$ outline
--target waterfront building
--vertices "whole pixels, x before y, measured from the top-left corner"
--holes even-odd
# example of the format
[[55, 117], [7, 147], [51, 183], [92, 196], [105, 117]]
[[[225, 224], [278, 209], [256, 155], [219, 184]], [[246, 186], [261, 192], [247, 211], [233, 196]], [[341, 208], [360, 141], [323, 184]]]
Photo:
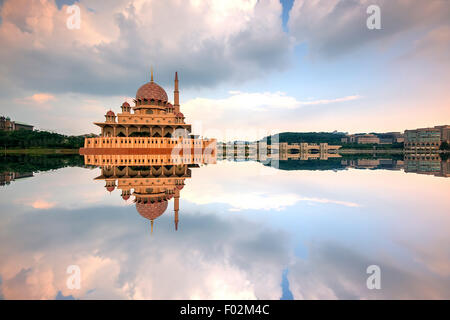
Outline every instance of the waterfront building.
[[380, 144], [380, 138], [378, 137], [374, 134], [354, 134], [352, 135], [348, 135], [345, 137], [341, 138], [341, 142], [346, 143], [368, 144]]
[[404, 135], [399, 132], [386, 132], [388, 133], [362, 134], [358, 134], [348, 135], [342, 138], [341, 137], [341, 142], [346, 143], [369, 144], [385, 144], [400, 143], [404, 142]]
[[133, 108], [128, 102], [124, 102], [121, 107], [121, 112], [116, 114], [110, 109], [105, 115], [105, 121], [95, 123], [101, 130], [100, 137], [86, 137], [84, 147], [80, 149], [80, 154], [84, 155], [85, 165], [99, 166], [102, 174], [95, 180], [104, 180], [106, 190], [112, 192], [117, 189], [121, 190], [121, 196], [127, 202], [131, 197], [139, 214], [150, 221], [152, 232], [155, 220], [167, 210], [169, 201], [174, 198], [174, 216], [175, 230], [178, 230], [180, 193], [184, 186], [184, 180], [191, 177], [190, 168], [205, 164], [216, 164], [216, 139], [202, 139], [191, 133], [191, 125], [185, 122], [185, 118], [180, 109], [178, 82], [178, 74], [175, 72], [175, 87], [173, 104], [168, 101], [168, 97], [164, 89], [154, 82], [152, 70], [150, 81], [139, 88], [136, 93]]
[[404, 134], [399, 132], [388, 132], [386, 133], [377, 133], [376, 135], [380, 140], [380, 144], [386, 144], [399, 143], [403, 143], [404, 141]]
[[450, 143], [450, 125], [442, 125], [428, 128], [422, 128], [411, 130], [405, 130], [405, 140], [404, 147], [405, 151], [409, 152], [420, 153], [426, 153], [435, 152], [439, 149], [440, 145], [444, 142]]
[[200, 153], [207, 149], [211, 153], [215, 153], [216, 139], [201, 139], [191, 134], [191, 125], [186, 123], [184, 114], [180, 111], [178, 74], [175, 73], [174, 103], [169, 102], [167, 94], [163, 88], [154, 82], [152, 70], [150, 82], [144, 84], [137, 90], [133, 108], [127, 101], [122, 104], [120, 113], [116, 115], [111, 109], [106, 113], [104, 122], [94, 122], [101, 130], [100, 137], [90, 138], [85, 138], [84, 148], [80, 148], [80, 153], [84, 155], [104, 154], [121, 155], [134, 153], [147, 154], [156, 153], [160, 154], [171, 153], [174, 148], [179, 148], [193, 152]]
[[9, 117], [0, 116], [0, 131], [7, 131], [26, 130], [33, 130], [34, 126], [24, 123], [16, 121], [12, 121]]

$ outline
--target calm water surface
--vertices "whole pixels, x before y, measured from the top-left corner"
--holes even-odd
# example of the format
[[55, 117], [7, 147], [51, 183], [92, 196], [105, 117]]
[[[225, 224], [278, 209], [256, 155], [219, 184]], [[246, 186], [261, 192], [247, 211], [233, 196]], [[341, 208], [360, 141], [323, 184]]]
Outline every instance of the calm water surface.
[[[2, 166], [4, 171], [0, 191], [0, 296], [5, 299], [29, 298], [34, 299], [96, 299], [101, 298], [138, 299], [357, 299], [450, 298], [450, 179], [439, 176], [404, 172], [402, 165], [352, 161], [341, 160], [289, 161], [280, 163], [280, 170], [254, 161], [219, 161], [215, 164], [193, 168], [181, 191], [178, 230], [174, 226], [173, 198], [164, 214], [155, 219], [152, 234], [149, 221], [138, 213], [132, 197], [125, 201], [117, 188], [110, 192], [105, 189], [105, 180], [93, 180], [102, 174], [101, 168], [85, 168], [78, 157], [28, 159], [24, 165], [23, 159], [4, 158]], [[366, 268], [375, 264], [381, 268], [381, 289], [368, 290]], [[69, 289], [67, 268], [71, 265], [80, 266], [81, 280], [80, 289]]]

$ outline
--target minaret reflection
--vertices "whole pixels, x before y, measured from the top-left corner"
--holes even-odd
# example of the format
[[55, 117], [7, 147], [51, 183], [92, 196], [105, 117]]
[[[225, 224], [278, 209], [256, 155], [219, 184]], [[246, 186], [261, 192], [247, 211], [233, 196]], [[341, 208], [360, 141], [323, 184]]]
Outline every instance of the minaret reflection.
[[[116, 165], [108, 164], [101, 166], [101, 175], [95, 178], [95, 180], [104, 180], [106, 191], [111, 192], [116, 189], [121, 190], [121, 196], [126, 202], [131, 198], [135, 205], [137, 212], [143, 217], [150, 220], [150, 232], [153, 233], [155, 220], [166, 212], [168, 207], [169, 202], [173, 197], [174, 224], [174, 228], [177, 232], [179, 226], [180, 194], [185, 185], [185, 180], [191, 178], [191, 169], [200, 167], [200, 165], [211, 164], [216, 163], [216, 157], [214, 153], [209, 156], [195, 157], [196, 156], [175, 158], [164, 155], [146, 155], [146, 161], [139, 161], [142, 155], [121, 155], [121, 157], [127, 165]], [[86, 159], [86, 165], [95, 162], [103, 162], [102, 159]], [[156, 163], [151, 166], [146, 163]]]

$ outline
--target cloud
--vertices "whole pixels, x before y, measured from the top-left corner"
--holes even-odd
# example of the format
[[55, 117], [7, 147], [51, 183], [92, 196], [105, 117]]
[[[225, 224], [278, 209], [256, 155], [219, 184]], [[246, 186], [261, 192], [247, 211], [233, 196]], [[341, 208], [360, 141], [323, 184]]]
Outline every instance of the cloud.
[[[211, 215], [207, 216], [183, 211], [181, 218], [182, 228], [176, 234], [171, 227], [173, 217], [166, 213], [156, 221], [153, 236], [149, 235], [149, 222], [138, 215], [133, 205], [126, 208], [109, 206], [93, 208], [86, 210], [51, 210], [44, 215], [17, 216], [9, 223], [23, 232], [23, 236], [15, 238], [13, 229], [1, 234], [1, 240], [8, 240], [9, 246], [0, 247], [1, 255], [9, 258], [0, 260], [0, 273], [3, 281], [2, 290], [5, 299], [54, 299], [60, 290], [62, 295], [82, 299], [99, 299], [104, 298], [131, 299], [278, 299], [281, 295], [281, 274], [290, 258], [290, 248], [285, 235], [282, 231], [267, 230], [260, 224], [239, 219], [232, 220]], [[66, 285], [68, 275], [66, 271], [69, 265], [79, 265], [81, 272], [81, 290], [69, 290]]]
[[38, 209], [49, 209], [55, 206], [55, 204], [54, 202], [50, 202], [43, 200], [35, 200], [31, 205], [33, 208]]
[[[187, 180], [181, 196], [179, 231], [174, 232], [172, 202], [165, 214], [156, 220], [152, 237], [149, 222], [137, 213], [134, 205], [124, 206], [118, 189], [109, 194], [104, 188], [104, 182], [93, 179], [100, 174], [99, 169], [65, 168], [48, 173], [36, 174], [35, 178], [20, 182], [20, 200], [13, 184], [1, 193], [3, 206], [0, 237], [0, 273], [4, 298], [54, 299], [59, 291], [64, 296], [87, 299], [113, 298], [186, 299], [242, 298], [277, 299], [281, 297], [282, 272], [287, 268], [290, 288], [295, 298], [386, 298], [390, 299], [413, 298], [446, 298], [450, 295], [448, 281], [448, 227], [450, 220], [446, 195], [448, 181], [424, 175], [416, 175], [386, 170], [300, 171], [285, 171], [267, 167], [255, 162], [221, 162], [192, 170], [192, 178]], [[273, 210], [243, 211], [232, 215], [227, 210], [238, 196], [240, 201], [260, 201], [263, 196], [275, 201], [302, 198], [300, 202], [282, 212], [276, 212], [276, 202]], [[380, 265], [382, 272], [382, 291], [368, 291], [365, 286], [367, 275], [365, 271], [369, 264]], [[82, 290], [70, 290], [66, 287], [67, 265], [80, 265], [82, 273]], [[43, 199], [57, 201], [58, 205], [39, 214], [26, 205], [29, 199]], [[324, 199], [362, 204], [364, 209], [333, 204]], [[295, 256], [298, 245], [307, 248], [303, 259]], [[310, 200], [326, 202], [319, 206], [307, 206]], [[217, 204], [228, 196], [230, 206]], [[380, 201], [388, 194], [396, 194], [388, 201]], [[53, 192], [42, 195], [42, 185]], [[276, 171], [273, 176], [264, 175], [269, 171]], [[254, 193], [262, 196], [253, 199]]]
[[[310, 48], [313, 55], [331, 57], [351, 52], [368, 44], [377, 42], [382, 45], [396, 44], [395, 38], [400, 34], [411, 31], [416, 33], [415, 36], [420, 35], [420, 30], [439, 25], [448, 24], [448, 17], [450, 13], [450, 3], [446, 1], [432, 1], [410, 0], [399, 1], [379, 0], [370, 1], [364, 0], [320, 0], [316, 1], [296, 0], [291, 10], [288, 24], [290, 32], [298, 42], [306, 42]], [[381, 13], [381, 30], [369, 30], [366, 25], [366, 21], [369, 16], [366, 12], [367, 7], [374, 4], [379, 5]]]
[[46, 103], [50, 101], [52, 101], [56, 99], [54, 95], [46, 93], [39, 93], [35, 94], [31, 95], [33, 96], [26, 97], [22, 99], [15, 99], [16, 102], [26, 104], [36, 104], [41, 105]]
[[214, 99], [198, 98], [191, 100], [186, 103], [188, 105], [191, 103], [199, 103], [210, 106], [215, 109], [220, 108], [228, 108], [226, 109], [234, 108], [242, 110], [258, 111], [265, 108], [292, 109], [308, 105], [315, 105], [326, 104], [349, 101], [360, 99], [362, 97], [358, 95], [345, 96], [340, 98], [312, 100], [302, 101], [298, 100], [294, 97], [288, 96], [282, 92], [253, 92], [229, 91], [230, 95], [228, 98], [222, 99]]
[[431, 61], [431, 60], [435, 61], [440, 62], [440, 68], [449, 69], [450, 65], [449, 60], [450, 62], [450, 24], [445, 26], [441, 26], [431, 30], [427, 33], [421, 38], [415, 41], [414, 46], [414, 50], [401, 58], [418, 59], [425, 59]]
[[190, 200], [195, 203], [202, 204], [206, 204], [211, 202], [220, 203], [224, 203], [230, 206], [229, 211], [258, 210], [263, 210], [267, 211], [272, 210], [280, 211], [289, 206], [294, 206], [300, 202], [326, 204], [334, 204], [349, 207], [359, 207], [360, 205], [356, 203], [322, 198], [317, 198], [303, 197], [299, 195], [291, 193], [292, 194], [283, 194], [271, 192], [265, 192], [261, 191], [257, 192], [247, 192], [244, 198], [242, 197], [242, 193], [238, 191], [235, 192], [231, 191], [229, 192], [217, 194], [213, 198], [203, 197], [199, 200], [194, 197], [190, 197]]
[[[299, 121], [303, 117], [300, 113], [303, 108], [315, 106], [328, 106], [336, 104], [336, 108], [361, 99], [361, 95], [351, 95], [342, 97], [327, 99], [305, 100], [299, 100], [293, 96], [289, 96], [282, 92], [250, 92], [230, 91], [228, 97], [220, 99], [196, 98], [187, 101], [182, 105], [183, 112], [188, 116], [188, 120], [194, 118], [196, 122], [204, 124], [203, 133], [207, 136], [214, 137], [226, 141], [236, 139], [259, 139], [269, 134], [283, 130], [294, 130], [298, 127]], [[195, 127], [194, 131], [201, 134]]]
[[[307, 205], [312, 204], [322, 204], [324, 209], [329, 205], [334, 205], [352, 208], [360, 207], [361, 205], [353, 201], [348, 201], [333, 199], [331, 195], [315, 194], [311, 194], [309, 190], [297, 187], [297, 178], [288, 173], [283, 178], [284, 172], [280, 171], [275, 172], [277, 179], [271, 180], [271, 183], [267, 183], [267, 173], [273, 168], [267, 168], [260, 163], [254, 162], [235, 163], [223, 161], [213, 167], [203, 168], [195, 173], [195, 184], [188, 187], [183, 193], [183, 197], [193, 203], [203, 205], [210, 203], [219, 203], [228, 205], [228, 211], [244, 211], [249, 210], [272, 211], [281, 211], [290, 207], [295, 208], [302, 207], [302, 202]], [[222, 184], [218, 184], [209, 179], [210, 175], [215, 175]], [[229, 188], [223, 188], [222, 185], [229, 186], [234, 186]], [[338, 195], [339, 199], [346, 195]]]
[[7, 0], [1, 8], [2, 23], [0, 27], [0, 57], [6, 67], [1, 69], [1, 76], [8, 78], [12, 85], [25, 89], [52, 92], [76, 92], [106, 95], [128, 95], [148, 79], [150, 66], [154, 64], [156, 81], [163, 85], [172, 84], [174, 72], [178, 69], [184, 87], [201, 86], [210, 87], [226, 81], [238, 81], [257, 78], [263, 73], [286, 69], [289, 65], [293, 49], [293, 40], [282, 30], [281, 17], [282, 6], [278, 0], [250, 1], [132, 1], [126, 0], [110, 1], [106, 4], [83, 1], [77, 3], [81, 10], [81, 30], [66, 29], [67, 14], [65, 5], [59, 10], [53, 1]]
[[[400, 267], [385, 254], [383, 258], [373, 254], [369, 257], [365, 254], [340, 245], [324, 242], [308, 244], [308, 259], [298, 259], [289, 269], [288, 278], [291, 291], [295, 299], [445, 299], [450, 293], [448, 282], [443, 277], [437, 278], [431, 274], [421, 272], [412, 268], [405, 269]], [[381, 272], [381, 290], [368, 290], [365, 282], [369, 276], [366, 272], [367, 267], [374, 264], [379, 265]], [[378, 264], [377, 261], [384, 261]]]

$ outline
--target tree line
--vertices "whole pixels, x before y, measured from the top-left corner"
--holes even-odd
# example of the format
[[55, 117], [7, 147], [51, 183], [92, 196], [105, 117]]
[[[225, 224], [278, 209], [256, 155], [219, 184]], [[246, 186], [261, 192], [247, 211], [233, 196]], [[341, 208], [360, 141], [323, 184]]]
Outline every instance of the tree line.
[[84, 167], [84, 160], [83, 156], [77, 155], [35, 155], [20, 154], [16, 155], [12, 155], [0, 156], [0, 172], [18, 172], [16, 173], [32, 172], [47, 171], [67, 167]]
[[51, 148], [74, 149], [79, 148], [84, 146], [84, 140], [85, 136], [71, 136], [45, 131], [18, 130], [16, 131], [0, 131], [0, 148], [17, 148], [21, 149], [32, 148]]

